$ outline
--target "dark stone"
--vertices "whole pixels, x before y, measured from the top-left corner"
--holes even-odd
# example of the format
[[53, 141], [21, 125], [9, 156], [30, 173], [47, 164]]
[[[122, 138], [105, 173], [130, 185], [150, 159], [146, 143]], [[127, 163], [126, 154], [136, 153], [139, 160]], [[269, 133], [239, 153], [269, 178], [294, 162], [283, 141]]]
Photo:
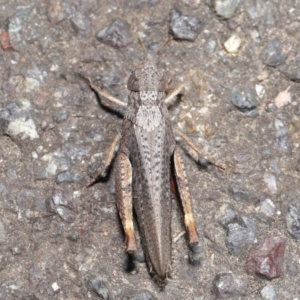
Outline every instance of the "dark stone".
[[264, 53], [265, 57], [265, 64], [269, 66], [274, 67], [278, 66], [284, 63], [287, 57], [287, 54], [283, 54], [280, 40], [276, 38], [277, 39], [272, 40], [267, 46]]
[[102, 30], [98, 32], [97, 31], [96, 37], [99, 41], [109, 46], [116, 48], [120, 48], [125, 47], [129, 45], [133, 42], [133, 39], [129, 24], [124, 20], [117, 18], [107, 27]]
[[92, 26], [90, 19], [80, 12], [76, 12], [70, 19], [71, 24], [75, 31], [77, 36], [79, 37], [86, 38], [91, 34], [91, 24]]
[[51, 213], [55, 213], [55, 204], [52, 198], [48, 198], [45, 200], [46, 210], [47, 212]]
[[282, 275], [282, 265], [284, 256], [285, 246], [284, 240], [278, 236], [274, 236], [265, 239], [262, 244], [255, 249], [251, 251], [247, 259], [245, 266], [247, 273], [252, 275], [256, 274], [264, 276], [269, 279], [273, 279]]
[[175, 39], [180, 40], [195, 41], [198, 36], [199, 35], [203, 25], [203, 22], [199, 19], [191, 16], [183, 15], [180, 11], [175, 8], [171, 10], [170, 15], [171, 18], [170, 23], [170, 33], [174, 38]]
[[79, 239], [79, 235], [76, 233], [71, 233], [73, 234], [69, 234], [67, 237], [68, 240], [74, 242], [74, 243], [78, 241]]
[[254, 221], [244, 216], [235, 216], [227, 226], [228, 228], [226, 243], [226, 246], [231, 253], [237, 253], [245, 248], [247, 244], [252, 243], [254, 242], [257, 230], [256, 225]]
[[94, 276], [87, 281], [88, 289], [96, 293], [101, 299], [106, 300], [110, 300], [111, 298], [108, 290], [103, 280], [100, 278], [96, 276]]
[[73, 182], [73, 179], [70, 172], [68, 171], [66, 172], [64, 172], [57, 175], [56, 182], [58, 184], [66, 182], [69, 183]]
[[231, 103], [241, 110], [243, 112], [247, 112], [256, 108], [259, 104], [259, 103], [256, 98], [254, 93], [247, 88], [241, 87], [235, 87], [232, 91], [230, 98]]
[[287, 229], [290, 234], [297, 240], [300, 241], [300, 204], [298, 203], [293, 203], [288, 206], [288, 211], [286, 217]]

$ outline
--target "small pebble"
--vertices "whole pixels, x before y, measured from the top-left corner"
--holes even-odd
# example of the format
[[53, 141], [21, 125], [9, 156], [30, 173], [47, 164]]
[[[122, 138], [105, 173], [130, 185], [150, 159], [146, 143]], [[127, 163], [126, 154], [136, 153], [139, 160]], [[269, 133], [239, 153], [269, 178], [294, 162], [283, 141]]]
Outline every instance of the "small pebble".
[[255, 87], [256, 93], [259, 98], [262, 99], [265, 94], [266, 91], [265, 90], [264, 86], [260, 85], [261, 84], [256, 84]]
[[214, 0], [214, 7], [217, 15], [226, 19], [233, 17], [234, 13], [240, 2], [240, 0]]
[[12, 121], [8, 124], [7, 132], [8, 134], [13, 136], [18, 137], [22, 140], [29, 138], [31, 140], [38, 139], [39, 135], [37, 131], [36, 126], [33, 120], [34, 119], [22, 118], [19, 118]]
[[64, 194], [63, 190], [58, 189], [54, 189], [52, 193], [52, 198], [55, 205], [67, 205], [67, 200], [64, 198], [66, 198]]
[[58, 282], [54, 282], [52, 285], [52, 288], [54, 292], [57, 292], [60, 288], [57, 283]]
[[254, 93], [247, 88], [241, 87], [235, 87], [233, 89], [230, 97], [231, 103], [241, 110], [243, 112], [247, 112], [247, 111], [255, 109], [259, 104], [255, 97]]
[[275, 214], [275, 209], [276, 209], [274, 204], [272, 200], [270, 199], [265, 199], [265, 200], [261, 202], [260, 207], [260, 211], [267, 215], [267, 216], [271, 216]]
[[199, 34], [203, 26], [203, 22], [198, 18], [186, 15], [182, 15], [182, 13], [178, 10], [174, 8], [174, 9], [171, 10], [170, 15], [171, 16], [170, 23], [170, 33], [174, 38], [175, 39], [180, 40], [195, 41]]
[[286, 217], [287, 229], [290, 234], [297, 240], [300, 241], [300, 207], [299, 200], [298, 200], [288, 206], [288, 211]]
[[277, 39], [272, 40], [267, 46], [264, 53], [265, 59], [265, 64], [272, 67], [276, 67], [284, 63], [287, 57], [287, 54], [283, 54], [282, 51], [281, 41], [280, 40], [276, 38]]
[[121, 48], [125, 47], [129, 45], [133, 42], [133, 37], [130, 29], [130, 25], [124, 20], [117, 18], [107, 27], [97, 32], [96, 37], [99, 41], [109, 46], [116, 48]]
[[217, 298], [218, 299], [231, 299], [234, 297], [238, 296], [242, 296], [246, 294], [246, 291], [247, 285], [243, 282], [234, 276], [234, 274], [227, 272], [229, 273], [220, 273], [216, 275], [213, 281], [213, 286], [212, 291]]
[[278, 108], [280, 108], [287, 105], [287, 104], [291, 103], [291, 95], [289, 91], [290, 87], [290, 85], [286, 90], [282, 91], [275, 97], [274, 102], [275, 106]]
[[226, 241], [226, 246], [231, 253], [237, 253], [243, 250], [247, 244], [255, 242], [257, 228], [255, 222], [251, 219], [244, 216], [236, 216], [235, 218], [231, 220], [231, 222], [227, 225], [228, 229]]
[[90, 36], [92, 29], [92, 24], [89, 18], [80, 12], [78, 10], [70, 19], [71, 24], [75, 31], [77, 36], [81, 38], [86, 38]]
[[224, 44], [225, 50], [229, 53], [236, 53], [240, 47], [241, 44], [241, 40], [238, 35], [234, 34], [233, 34], [230, 38], [226, 40]]
[[282, 266], [284, 257], [285, 247], [285, 242], [281, 237], [277, 236], [273, 236], [267, 238], [256, 248], [250, 252], [247, 258], [245, 266], [247, 273], [252, 275], [257, 274], [265, 277], [271, 279], [278, 277], [282, 275]]
[[261, 296], [263, 300], [277, 300], [277, 296], [274, 288], [270, 283], [266, 283], [268, 284], [261, 290]]
[[56, 182], [57, 184], [64, 183], [69, 183], [73, 182], [73, 179], [70, 172], [68, 171], [66, 172], [64, 172], [57, 175]]
[[96, 293], [101, 299], [106, 300], [111, 300], [111, 298], [108, 290], [105, 283], [104, 282], [100, 277], [94, 276], [88, 280], [87, 283], [89, 290], [90, 290]]
[[218, 43], [214, 40], [211, 40], [207, 42], [205, 46], [205, 51], [208, 55], [212, 55], [215, 51], [217, 44]]

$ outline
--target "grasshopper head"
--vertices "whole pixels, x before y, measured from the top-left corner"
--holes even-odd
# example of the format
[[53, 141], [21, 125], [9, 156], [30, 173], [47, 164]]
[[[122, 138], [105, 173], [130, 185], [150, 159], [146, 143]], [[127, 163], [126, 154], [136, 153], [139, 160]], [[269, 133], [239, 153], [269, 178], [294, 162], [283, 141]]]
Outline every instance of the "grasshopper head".
[[138, 92], [143, 91], [153, 91], [162, 92], [166, 90], [166, 83], [163, 75], [163, 71], [157, 69], [156, 65], [152, 61], [148, 61], [139, 67], [134, 70], [131, 74], [128, 81], [127, 86], [130, 91], [134, 91]]

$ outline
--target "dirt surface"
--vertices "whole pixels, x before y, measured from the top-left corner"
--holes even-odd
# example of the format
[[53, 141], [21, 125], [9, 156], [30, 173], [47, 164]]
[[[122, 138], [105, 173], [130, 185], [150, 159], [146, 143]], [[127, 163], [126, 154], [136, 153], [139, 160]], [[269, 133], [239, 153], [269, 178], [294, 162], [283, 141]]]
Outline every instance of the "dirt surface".
[[[5, 1], [0, 2], [1, 31], [0, 74], [0, 299], [44, 299], [190, 299], [194, 300], [223, 299], [300, 299], [300, 183], [300, 100], [300, 2], [296, 0], [205, 1], [197, 0], [171, 1], [140, 0], [136, 1], [104, 0]], [[170, 110], [172, 122], [188, 135], [204, 154], [214, 158], [215, 162], [227, 166], [225, 171], [211, 165], [205, 168], [187, 156], [185, 160], [194, 204], [194, 213], [203, 244], [199, 263], [189, 264], [189, 253], [184, 234], [173, 243], [172, 277], [164, 290], [160, 291], [149, 275], [146, 265], [137, 261], [132, 269], [124, 252], [124, 238], [115, 204], [114, 168], [108, 178], [87, 189], [88, 175], [102, 161], [122, 122], [122, 111], [115, 112], [102, 106], [82, 76], [90, 76], [93, 82], [122, 101], [127, 102], [126, 84], [131, 71], [144, 60], [143, 49], [138, 43], [139, 36], [151, 55], [167, 38], [170, 33], [176, 38], [159, 53], [157, 63], [171, 80], [174, 87], [194, 72], [184, 91]], [[272, 276], [247, 272], [245, 266], [250, 251], [258, 247], [267, 238], [276, 236], [282, 245], [274, 250], [272, 264], [280, 264]], [[174, 198], [172, 232], [174, 240], [184, 231], [180, 207]]]

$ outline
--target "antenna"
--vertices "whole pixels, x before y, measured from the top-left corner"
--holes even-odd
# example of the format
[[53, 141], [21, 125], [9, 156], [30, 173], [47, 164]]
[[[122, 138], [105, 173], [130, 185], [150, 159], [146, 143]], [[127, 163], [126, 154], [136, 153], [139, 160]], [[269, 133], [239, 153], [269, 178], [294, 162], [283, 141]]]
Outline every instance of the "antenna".
[[172, 41], [172, 37], [169, 37], [162, 45], [158, 47], [158, 50], [157, 48], [153, 55], [153, 60], [154, 58], [159, 52], [160, 51], [168, 44]]
[[144, 57], [144, 61], [147, 61], [148, 59], [148, 51], [144, 44], [143, 43], [140, 37], [138, 39], [140, 45], [143, 49]]
[[[173, 40], [172, 37], [169, 37], [165, 42], [156, 49], [153, 55], [151, 60], [154, 60], [158, 53], [168, 44]], [[143, 43], [141, 39], [142, 38], [138, 38], [139, 43], [140, 45], [143, 49], [144, 57], [144, 61], [147, 61], [148, 59], [148, 51], [144, 44]]]

